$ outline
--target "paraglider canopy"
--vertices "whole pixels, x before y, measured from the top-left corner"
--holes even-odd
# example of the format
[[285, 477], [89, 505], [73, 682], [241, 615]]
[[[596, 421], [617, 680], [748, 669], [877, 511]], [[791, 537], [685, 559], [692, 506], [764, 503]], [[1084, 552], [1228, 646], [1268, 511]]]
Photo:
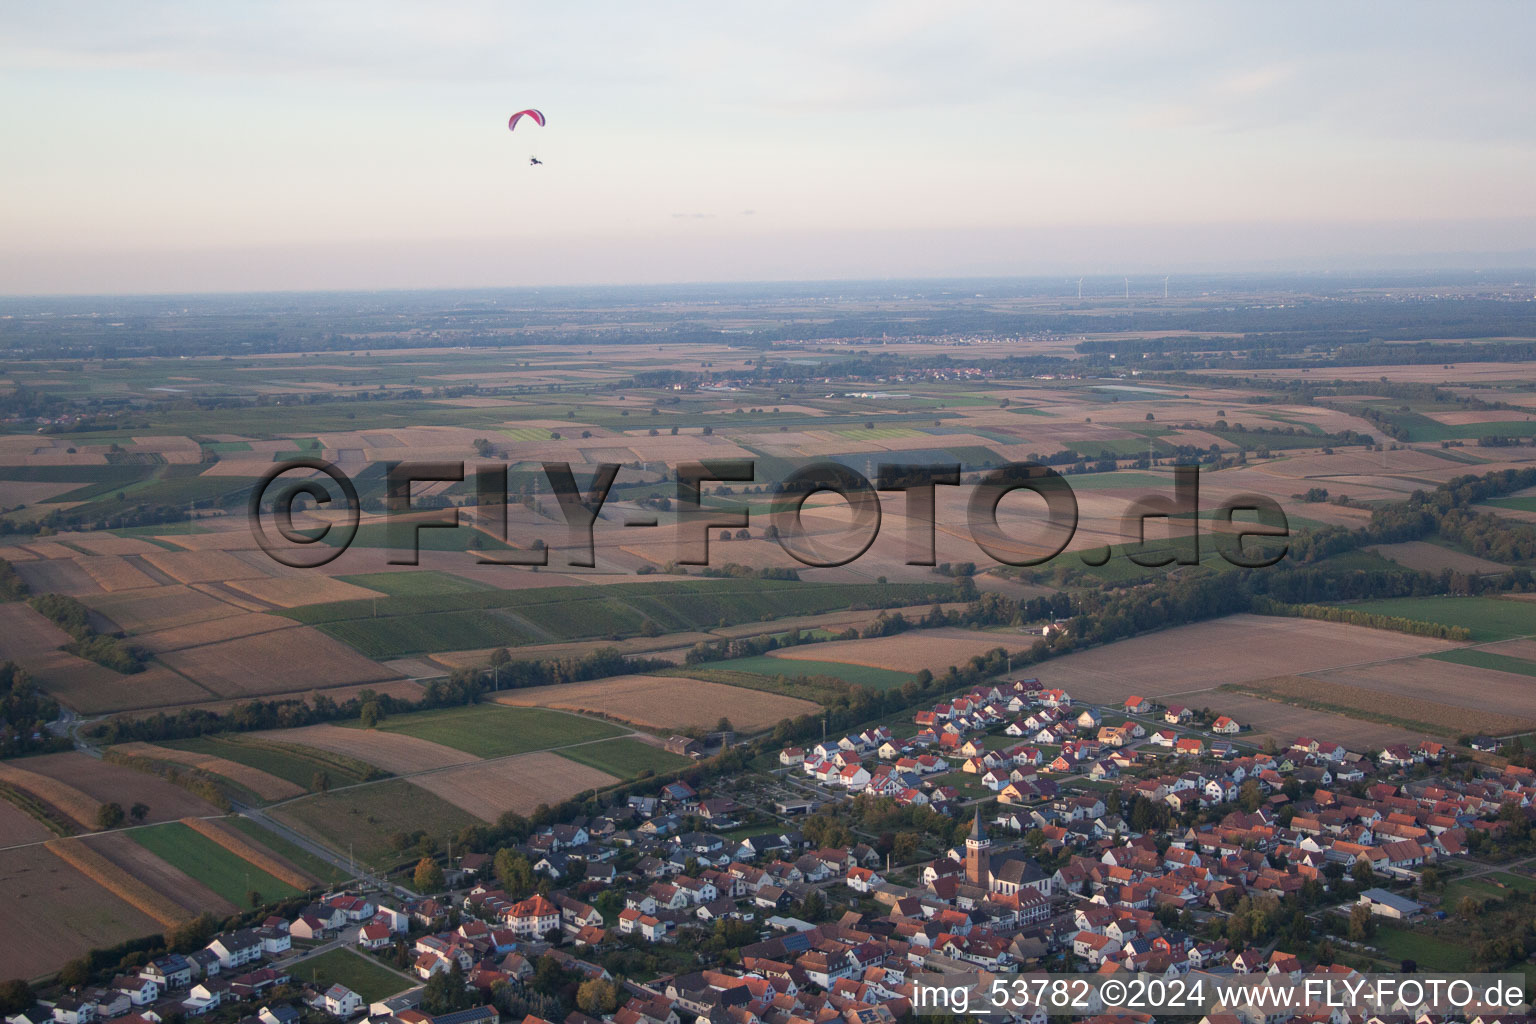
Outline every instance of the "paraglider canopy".
[[520, 119], [527, 117], [533, 121], [541, 127], [545, 126], [546, 120], [544, 115], [539, 111], [535, 109], [526, 109], [511, 115], [508, 124], [509, 130], [515, 130]]

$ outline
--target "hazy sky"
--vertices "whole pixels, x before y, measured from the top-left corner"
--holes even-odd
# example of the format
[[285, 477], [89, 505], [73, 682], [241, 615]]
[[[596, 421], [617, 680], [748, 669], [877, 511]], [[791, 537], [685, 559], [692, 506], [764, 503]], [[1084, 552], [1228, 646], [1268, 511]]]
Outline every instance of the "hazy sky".
[[[831, 3], [647, 4], [116, 2], [0, 2], [0, 291], [11, 293], [464, 285], [1157, 270], [1272, 265], [1317, 268], [1390, 254], [1536, 250], [1535, 6], [1524, 4]], [[527, 105], [543, 109], [550, 124], [506, 131], [506, 116]]]

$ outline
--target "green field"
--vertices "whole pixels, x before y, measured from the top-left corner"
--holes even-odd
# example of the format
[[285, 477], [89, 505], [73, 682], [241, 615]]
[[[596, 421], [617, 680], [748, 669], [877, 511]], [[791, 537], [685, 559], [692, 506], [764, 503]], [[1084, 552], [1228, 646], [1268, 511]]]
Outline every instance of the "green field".
[[495, 704], [483, 703], [411, 713], [386, 718], [379, 730], [407, 735], [451, 747], [482, 758], [500, 757], [624, 735], [626, 730], [602, 721], [542, 708], [517, 708]]
[[922, 432], [909, 428], [877, 427], [872, 429], [866, 428], [840, 428], [828, 432], [847, 438], [861, 440], [901, 439], [922, 436]]
[[1151, 452], [1155, 455], [1172, 454], [1173, 448], [1158, 439], [1132, 438], [1124, 439], [1092, 440], [1076, 441], [1064, 443], [1062, 447], [1089, 459], [1096, 459], [1104, 452], [1108, 452], [1112, 457], [1123, 458], [1134, 458]]
[[464, 827], [482, 823], [477, 818], [430, 793], [403, 780], [397, 779], [324, 794], [314, 795], [286, 803], [270, 812], [274, 817], [318, 839], [344, 856], [349, 852], [364, 864], [383, 866], [414, 859], [411, 854], [395, 851], [389, 842], [392, 833], [422, 830], [441, 840], [457, 835]]
[[1369, 943], [1394, 960], [1412, 959], [1416, 962], [1420, 970], [1457, 971], [1470, 971], [1475, 963], [1474, 950], [1465, 944], [1441, 939], [1425, 931], [1411, 930], [1400, 926], [1383, 924]]
[[287, 839], [243, 816], [236, 816], [225, 819], [226, 824], [230, 825], [306, 872], [328, 884], [338, 884], [349, 880], [346, 872]]
[[179, 822], [169, 822], [160, 825], [132, 830], [128, 833], [138, 844], [240, 907], [248, 907], [247, 895], [251, 890], [260, 891], [264, 902], [272, 902], [299, 894], [300, 890], [277, 879], [232, 853], [202, 834]]
[[323, 623], [318, 628], [335, 638], [354, 647], [369, 658], [386, 659], [427, 652], [498, 647], [514, 647], [536, 642], [540, 639], [528, 628], [519, 628], [507, 619], [488, 611], [471, 610], [387, 616]]
[[1376, 572], [1381, 571], [1399, 571], [1403, 567], [1373, 551], [1355, 549], [1331, 556], [1316, 563], [1316, 568], [1346, 571], [1360, 570]]
[[[411, 538], [414, 532], [418, 551], [459, 552], [481, 550], [511, 551], [512, 546], [484, 532], [462, 525], [457, 527], [423, 526], [419, 529], [410, 529], [403, 522], [399, 524], [377, 522], [360, 525], [349, 546], [360, 548], [379, 548], [409, 551], [412, 543]], [[322, 542], [334, 546], [340, 543], [340, 531], [331, 531]]]
[[1536, 512], [1536, 495], [1529, 496], [1514, 496], [1502, 498], [1491, 499], [1484, 504], [1496, 508], [1528, 512]]
[[1467, 895], [1481, 899], [1503, 899], [1515, 892], [1528, 892], [1536, 888], [1536, 879], [1507, 872], [1496, 872], [1476, 877], [1448, 882], [1441, 897], [1441, 905], [1446, 908], [1455, 908]]
[[1462, 649], [1441, 652], [1424, 656], [1437, 660], [1486, 669], [1528, 676], [1536, 677], [1536, 662], [1483, 650], [1473, 649]]
[[689, 766], [693, 763], [691, 758], [670, 753], [659, 747], [628, 737], [559, 750], [560, 755], [578, 763], [593, 767], [623, 779], [635, 778], [643, 771], [659, 774]]
[[[515, 441], [539, 441], [551, 439], [552, 433], [548, 428], [516, 427], [512, 428], [498, 428], [496, 433]], [[617, 443], [621, 439], [615, 439]]]
[[[439, 579], [418, 589], [400, 580], [384, 580], [382, 586], [397, 591], [384, 598], [324, 604], [281, 610], [280, 614], [317, 627], [375, 659], [422, 653], [637, 635], [649, 621], [665, 633], [855, 608], [951, 599], [951, 584], [823, 584], [782, 580], [669, 578], [652, 582], [590, 587], [556, 587], [509, 591], [481, 588], [457, 589]], [[372, 577], [351, 577], [366, 587]]]
[[404, 597], [436, 596], [489, 590], [485, 585], [451, 574], [434, 570], [417, 570], [374, 573], [337, 577], [344, 581], [392, 596]]
[[1371, 613], [1470, 629], [1473, 642], [1488, 642], [1536, 634], [1536, 607], [1527, 602], [1484, 597], [1441, 597], [1396, 598], [1355, 602], [1340, 606]]
[[234, 736], [207, 736], [165, 741], [162, 745], [170, 748], [217, 756], [264, 771], [308, 789], [316, 772], [325, 772], [333, 786], [363, 781], [366, 775], [363, 766], [339, 755], [291, 744], [261, 738], [253, 733]]
[[384, 999], [414, 986], [414, 981], [390, 970], [377, 961], [351, 949], [339, 948], [291, 964], [290, 970], [295, 981], [310, 983], [323, 992], [333, 984], [341, 984], [355, 992], [367, 1003]]
[[912, 679], [912, 674], [872, 667], [837, 662], [790, 659], [762, 655], [708, 663], [708, 668], [727, 671], [744, 672], [771, 677], [782, 675], [790, 677], [807, 676], [828, 676], [876, 690], [887, 690], [899, 687]]

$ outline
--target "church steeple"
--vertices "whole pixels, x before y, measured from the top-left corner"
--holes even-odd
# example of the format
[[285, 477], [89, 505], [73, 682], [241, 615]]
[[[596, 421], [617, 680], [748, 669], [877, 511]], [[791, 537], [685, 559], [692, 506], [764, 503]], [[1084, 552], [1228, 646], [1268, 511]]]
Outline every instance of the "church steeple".
[[975, 806], [971, 831], [966, 841], [966, 878], [969, 884], [990, 888], [991, 882], [991, 870], [990, 841], [987, 837], [980, 818], [980, 803]]

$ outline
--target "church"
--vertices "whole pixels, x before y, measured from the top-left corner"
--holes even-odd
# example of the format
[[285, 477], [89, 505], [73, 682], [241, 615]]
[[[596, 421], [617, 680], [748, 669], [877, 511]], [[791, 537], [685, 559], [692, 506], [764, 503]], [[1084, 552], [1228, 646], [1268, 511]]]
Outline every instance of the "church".
[[980, 806], [977, 805], [971, 831], [965, 843], [965, 880], [967, 885], [986, 892], [1012, 895], [1025, 888], [1033, 888], [1048, 898], [1052, 893], [1052, 879], [1043, 872], [1034, 861], [1017, 852], [1006, 851], [994, 853], [980, 819]]

